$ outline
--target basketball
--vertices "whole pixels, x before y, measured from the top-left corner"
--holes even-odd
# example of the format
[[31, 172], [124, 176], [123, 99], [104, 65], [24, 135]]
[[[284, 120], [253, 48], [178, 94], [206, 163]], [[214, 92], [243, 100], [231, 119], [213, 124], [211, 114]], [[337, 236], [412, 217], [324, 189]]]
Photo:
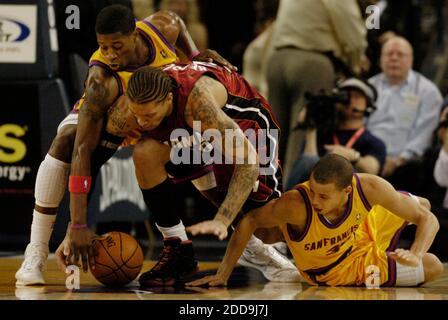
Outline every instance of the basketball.
[[136, 240], [131, 235], [121, 232], [110, 232], [103, 235], [94, 242], [95, 258], [95, 269], [90, 268], [91, 273], [98, 281], [107, 286], [122, 286], [127, 284], [134, 280], [140, 273], [143, 263], [144, 258], [142, 249]]

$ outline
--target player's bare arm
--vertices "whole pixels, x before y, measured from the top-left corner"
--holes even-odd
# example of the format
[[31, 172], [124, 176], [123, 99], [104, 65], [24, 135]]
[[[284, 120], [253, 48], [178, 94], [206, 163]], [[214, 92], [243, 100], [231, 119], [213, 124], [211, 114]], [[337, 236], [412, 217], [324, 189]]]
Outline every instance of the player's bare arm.
[[117, 100], [109, 109], [107, 117], [106, 130], [109, 133], [115, 136], [122, 137], [127, 137], [132, 136], [135, 131], [137, 130], [138, 126], [135, 118], [130, 111], [127, 104], [128, 99], [126, 95], [121, 95]]
[[[232, 159], [235, 164], [235, 169], [230, 182], [228, 192], [215, 217], [214, 223], [219, 222], [221, 225], [219, 232], [214, 232], [220, 239], [224, 239], [227, 235], [227, 228], [233, 221], [247, 199], [256, 181], [259, 174], [259, 170], [258, 157], [256, 151], [245, 136], [237, 124], [220, 109], [227, 102], [227, 92], [224, 86], [219, 82], [207, 76], [203, 76], [196, 83], [188, 99], [186, 110], [186, 119], [188, 124], [192, 125], [194, 121], [200, 121], [202, 131], [213, 129], [217, 130], [223, 138], [221, 142], [221, 149], [225, 157]], [[234, 133], [237, 138], [232, 141], [225, 141], [226, 130]], [[194, 234], [203, 232], [194, 228], [189, 230]], [[238, 154], [244, 157], [237, 159]]]
[[226, 285], [230, 276], [250, 238], [256, 229], [261, 228], [270, 228], [278, 226], [285, 223], [291, 223], [297, 230], [304, 231], [306, 223], [306, 209], [304, 201], [301, 195], [295, 189], [287, 192], [280, 198], [272, 200], [264, 206], [253, 210], [243, 217], [238, 225], [229, 241], [225, 255], [216, 275], [203, 278], [186, 284], [188, 286], [200, 286], [204, 285], [215, 286]]
[[[89, 71], [89, 75], [86, 83], [85, 98], [84, 104], [81, 108], [79, 114], [77, 131], [75, 141], [70, 175], [76, 177], [89, 177], [91, 174], [91, 156], [98, 144], [108, 108], [117, 98], [119, 94], [118, 84], [115, 79], [107, 74], [102, 68], [93, 66]], [[89, 228], [69, 228], [68, 240], [68, 244], [70, 248], [70, 255], [66, 258], [69, 260], [73, 258], [76, 264], [79, 260], [80, 254], [84, 271], [87, 271], [87, 256], [94, 234]], [[85, 226], [87, 221], [87, 193], [70, 192], [70, 215], [72, 225], [79, 226]]]
[[369, 202], [372, 206], [378, 204], [400, 217], [416, 225], [417, 227], [415, 239], [410, 249], [406, 260], [409, 260], [409, 265], [416, 265], [430, 247], [439, 229], [439, 224], [435, 215], [429, 210], [427, 205], [423, 205], [416, 201], [412, 198], [396, 191], [390, 183], [383, 179], [374, 175], [360, 174], [360, 179], [367, 198]]
[[[163, 10], [157, 12], [145, 19], [150, 22], [159, 29], [166, 39], [174, 46], [184, 53], [186, 57], [192, 58], [197, 61], [213, 62], [226, 67], [232, 70], [237, 70], [237, 68], [230, 63], [216, 52], [215, 50], [207, 49], [202, 52], [199, 52], [187, 29], [183, 20], [175, 13], [171, 11]], [[189, 61], [181, 61], [185, 63]]]

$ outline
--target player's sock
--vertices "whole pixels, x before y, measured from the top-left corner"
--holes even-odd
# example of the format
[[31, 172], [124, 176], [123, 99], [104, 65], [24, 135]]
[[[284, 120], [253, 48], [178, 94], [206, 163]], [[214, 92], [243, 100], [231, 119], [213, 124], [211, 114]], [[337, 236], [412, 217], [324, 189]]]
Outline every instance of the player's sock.
[[181, 241], [187, 241], [188, 239], [184, 226], [181, 220], [180, 223], [174, 226], [170, 227], [163, 227], [159, 226], [156, 222], [156, 225], [158, 229], [162, 234], [164, 239], [177, 237], [181, 239]]
[[56, 215], [44, 214], [34, 210], [33, 215], [33, 219], [31, 227], [31, 236], [30, 243], [35, 244], [43, 244], [48, 246], [49, 242], [53, 229], [54, 223], [56, 219]]
[[[35, 197], [37, 205], [44, 208], [58, 208], [65, 192], [67, 183], [67, 179], [70, 168], [70, 164], [59, 160], [48, 154], [47, 154], [40, 166], [37, 174], [35, 188]], [[48, 245], [51, 235], [56, 217], [56, 214], [44, 214], [35, 210], [34, 209], [31, 230], [30, 243]]]
[[[176, 211], [175, 201], [176, 197], [174, 190], [174, 183], [168, 178], [160, 184], [150, 189], [141, 189], [144, 200], [150, 212], [151, 212], [158, 227], [163, 227], [166, 233], [169, 228], [175, 228], [173, 232], [175, 234], [180, 234], [180, 229], [184, 227]], [[186, 241], [186, 234], [179, 238]]]

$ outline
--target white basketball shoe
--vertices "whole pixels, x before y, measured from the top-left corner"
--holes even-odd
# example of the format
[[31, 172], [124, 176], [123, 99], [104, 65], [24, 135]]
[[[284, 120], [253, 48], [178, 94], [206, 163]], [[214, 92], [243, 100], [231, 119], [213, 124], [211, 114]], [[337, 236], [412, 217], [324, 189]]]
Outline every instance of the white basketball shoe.
[[302, 278], [294, 264], [279, 252], [271, 245], [264, 244], [261, 246], [256, 245], [256, 248], [246, 248], [238, 261], [238, 264], [247, 267], [251, 267], [261, 271], [265, 278], [270, 281], [291, 283], [296, 282], [301, 282]]
[[41, 285], [46, 284], [43, 276], [43, 272], [45, 268], [49, 251], [48, 246], [41, 244], [37, 244], [29, 243], [26, 249], [24, 260], [19, 270], [15, 273], [16, 281], [16, 286]]

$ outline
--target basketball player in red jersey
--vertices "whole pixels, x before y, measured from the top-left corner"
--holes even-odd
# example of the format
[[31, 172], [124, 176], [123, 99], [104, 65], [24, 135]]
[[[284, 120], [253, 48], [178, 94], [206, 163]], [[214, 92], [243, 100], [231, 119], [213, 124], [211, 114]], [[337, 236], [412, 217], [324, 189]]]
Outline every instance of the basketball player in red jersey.
[[[211, 63], [194, 62], [190, 64], [173, 64], [161, 69], [143, 67], [133, 74], [128, 84], [127, 95], [130, 110], [146, 137], [135, 146], [133, 155], [137, 178], [146, 203], [151, 209], [158, 228], [164, 236], [164, 248], [158, 263], [149, 271], [142, 274], [139, 280], [143, 287], [169, 285], [195, 272], [197, 263], [194, 259], [192, 245], [188, 238], [184, 227], [175, 210], [165, 211], [157, 210], [157, 204], [174, 201], [177, 195], [169, 195], [173, 181], [190, 181], [219, 208], [213, 220], [203, 222], [191, 230], [197, 233], [213, 233], [222, 240], [227, 236], [227, 229], [234, 221], [240, 211], [245, 212], [262, 205], [268, 201], [281, 195], [281, 171], [277, 159], [279, 129], [271, 109], [266, 100], [237, 73]], [[293, 282], [299, 281], [297, 270], [291, 262], [270, 246], [264, 245], [257, 237], [253, 237], [240, 261], [241, 264], [257, 268], [270, 280]], [[186, 155], [200, 150], [202, 157], [197, 163], [191, 158], [181, 160], [175, 157], [184, 151]], [[254, 144], [250, 136], [259, 136], [263, 132], [266, 139], [258, 139]], [[205, 138], [207, 133], [216, 133], [212, 138]], [[193, 168], [191, 173], [186, 173], [188, 168]], [[213, 154], [212, 159], [204, 156]]]
[[[64, 195], [68, 175], [71, 167], [71, 175], [69, 188], [72, 193], [71, 197], [81, 198], [81, 203], [86, 204], [87, 198], [85, 193], [90, 190], [91, 175], [95, 175], [103, 163], [109, 159], [118, 147], [121, 140], [110, 137], [100, 137], [106, 112], [113, 103], [125, 90], [127, 81], [132, 71], [143, 65], [161, 66], [178, 60], [175, 50], [180, 50], [186, 57], [207, 61], [212, 60], [232, 68], [230, 64], [211, 49], [199, 54], [182, 21], [176, 14], [166, 11], [158, 12], [144, 20], [136, 23], [133, 14], [127, 7], [115, 5], [104, 8], [97, 17], [96, 31], [99, 48], [91, 57], [84, 96], [78, 101], [72, 113], [62, 121], [48, 153], [39, 168], [36, 180], [35, 195], [36, 200], [34, 209], [30, 243], [27, 247], [24, 261], [16, 274], [17, 285], [25, 285], [44, 284], [43, 271], [49, 251], [48, 245], [56, 215], [57, 209]], [[85, 211], [83, 219], [72, 215], [72, 240], [76, 243], [81, 243], [91, 236], [91, 231], [85, 227]], [[71, 211], [79, 209], [73, 207], [77, 202], [71, 201]], [[96, 149], [96, 157], [92, 159], [92, 152]], [[81, 246], [85, 251], [87, 246]]]

